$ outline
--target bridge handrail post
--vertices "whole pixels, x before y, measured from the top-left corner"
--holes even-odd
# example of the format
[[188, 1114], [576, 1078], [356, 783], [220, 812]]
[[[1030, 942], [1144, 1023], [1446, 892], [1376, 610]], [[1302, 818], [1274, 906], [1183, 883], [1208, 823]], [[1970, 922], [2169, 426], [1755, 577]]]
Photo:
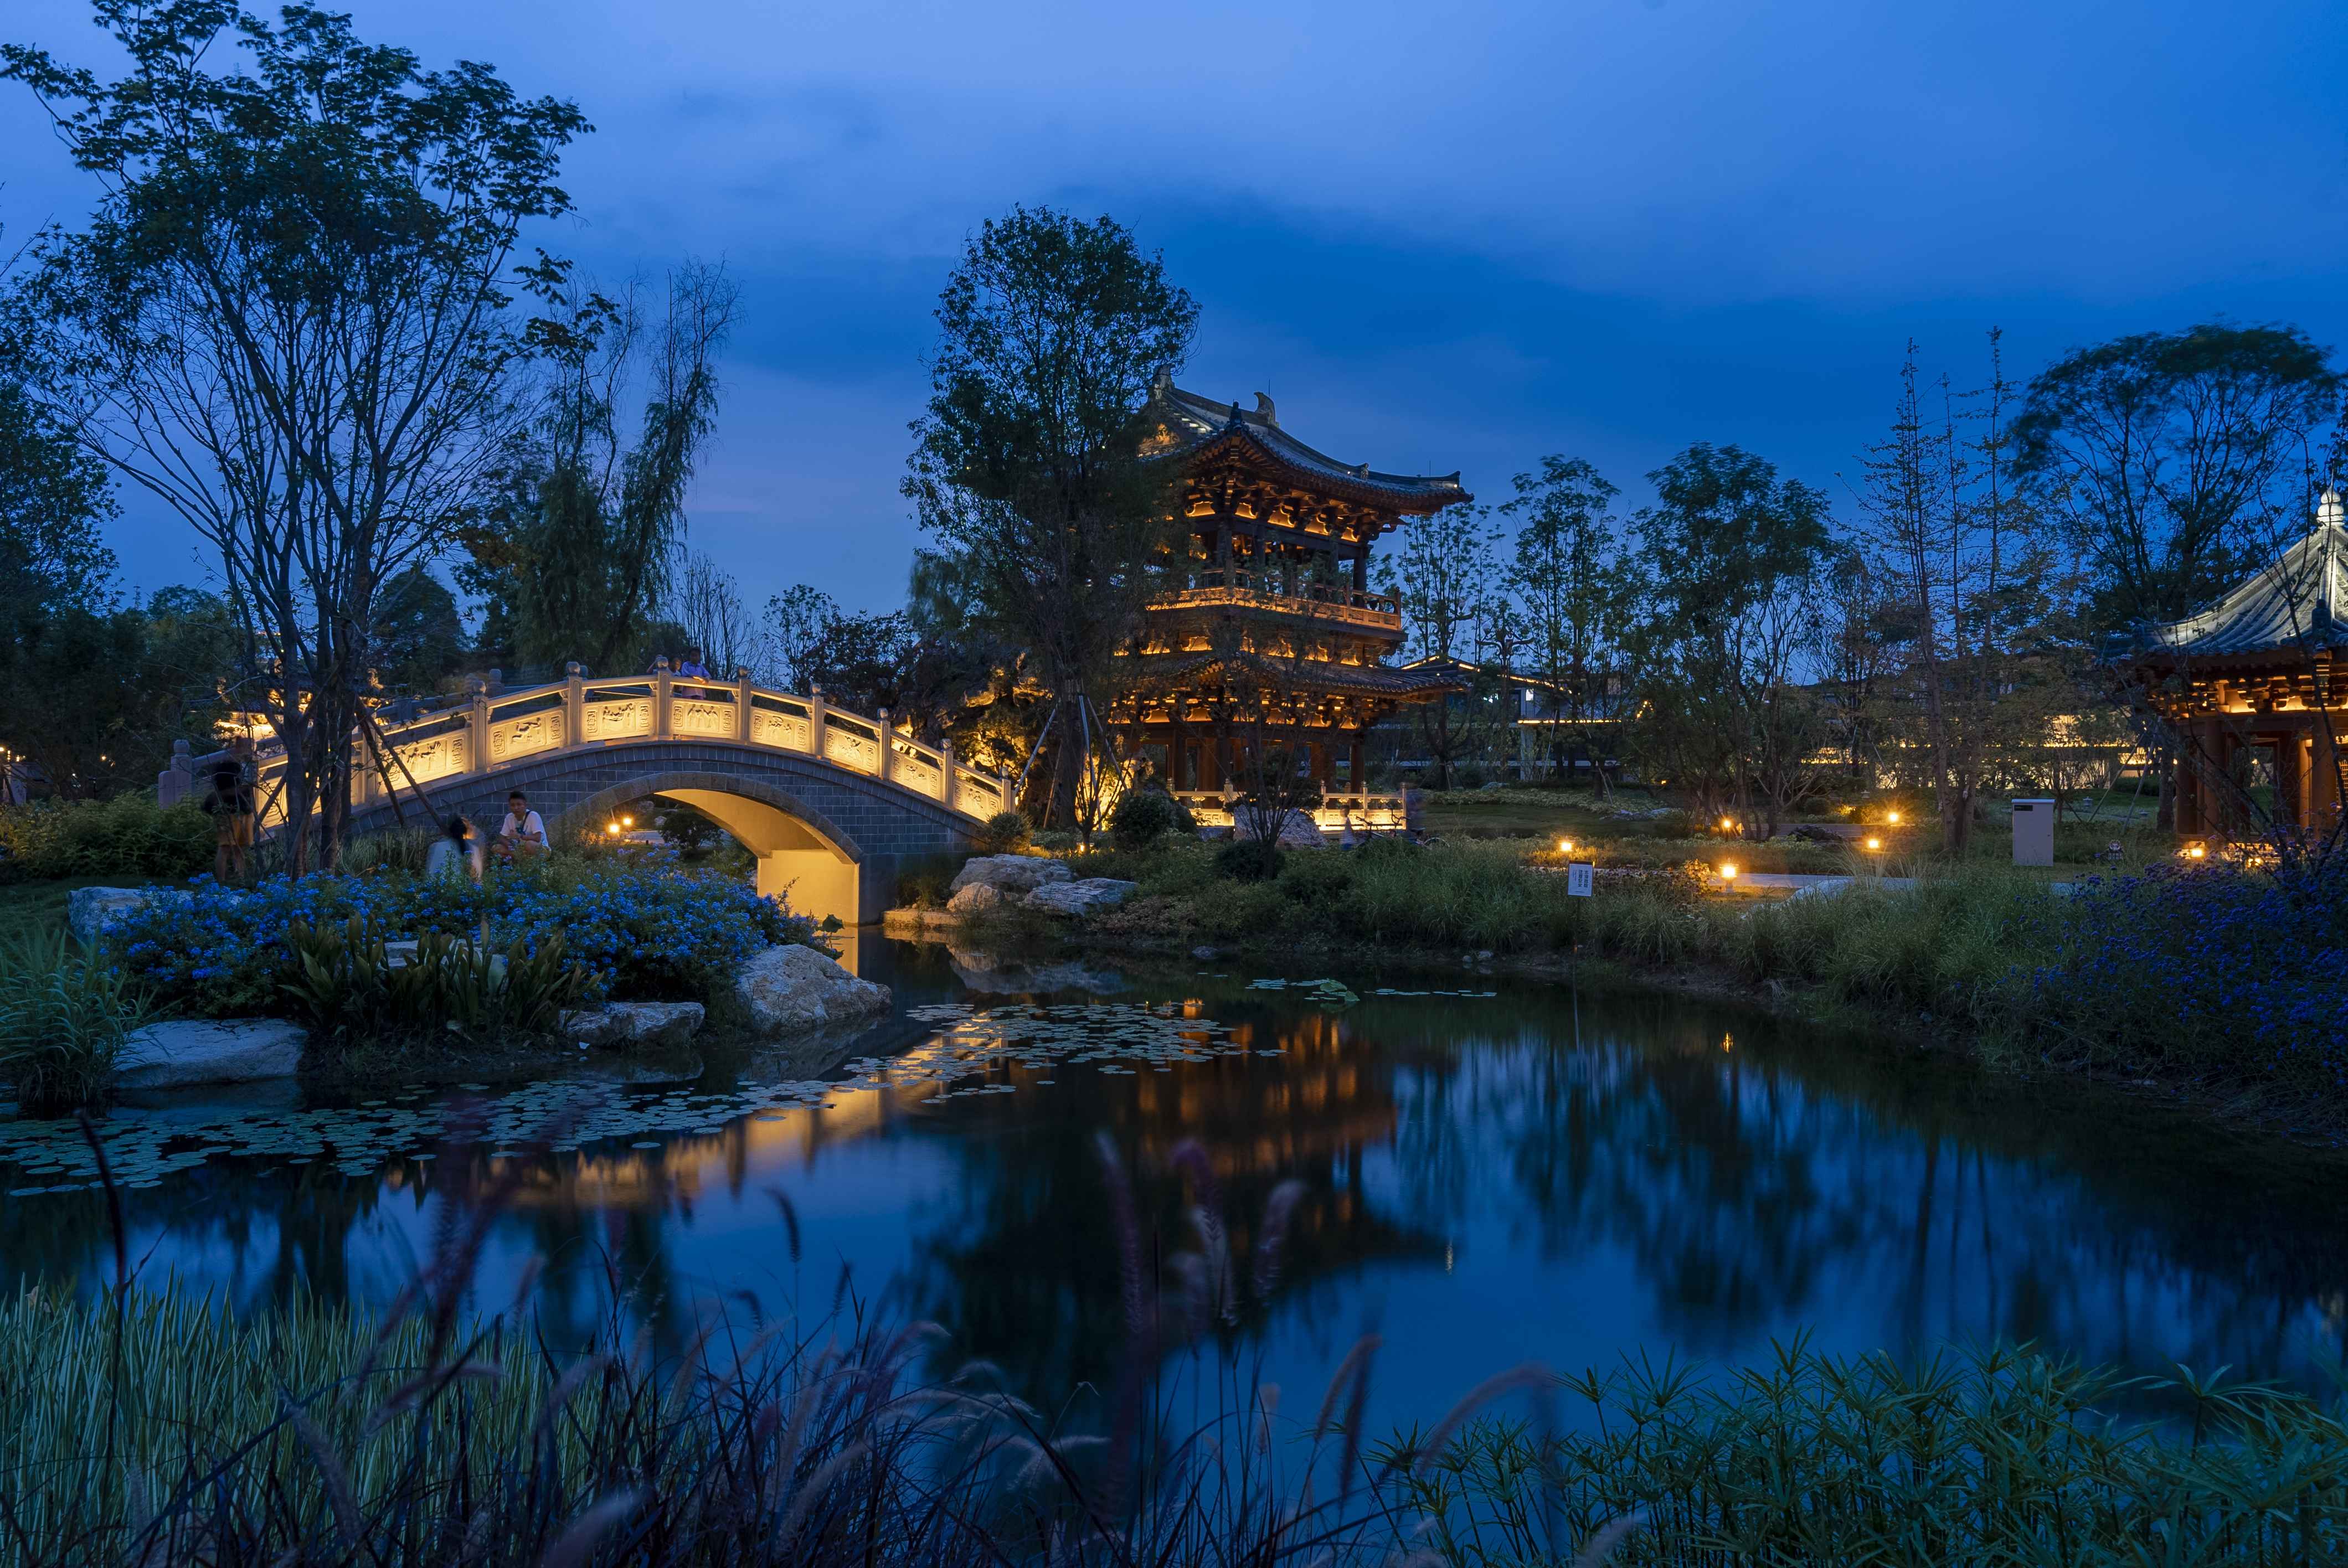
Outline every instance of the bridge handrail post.
[[827, 738], [828, 711], [820, 683], [810, 682], [806, 708], [808, 729], [808, 743], [811, 755], [819, 761], [828, 756]]
[[670, 737], [672, 722], [673, 680], [669, 660], [664, 655], [655, 659], [653, 676], [654, 705], [652, 739], [666, 739]]
[[158, 774], [158, 799], [160, 805], [167, 808], [189, 798], [193, 793], [195, 767], [190, 742], [184, 738], [173, 741], [170, 765]]
[[572, 661], [565, 663], [564, 701], [564, 744], [566, 750], [579, 747], [584, 742], [584, 668], [579, 661]]
[[486, 683], [477, 679], [474, 683], [469, 722], [468, 773], [486, 772], [489, 764], [489, 702]]
[[950, 810], [954, 809], [956, 792], [956, 764], [951, 737], [942, 737], [938, 750], [941, 773], [941, 799], [943, 805]]
[[875, 726], [879, 750], [877, 775], [883, 783], [891, 782], [895, 770], [894, 743], [895, 736], [888, 708], [882, 707], [878, 710]]
[[750, 669], [747, 665], [737, 665], [736, 671], [736, 740], [746, 745], [753, 742], [752, 716], [754, 684]]

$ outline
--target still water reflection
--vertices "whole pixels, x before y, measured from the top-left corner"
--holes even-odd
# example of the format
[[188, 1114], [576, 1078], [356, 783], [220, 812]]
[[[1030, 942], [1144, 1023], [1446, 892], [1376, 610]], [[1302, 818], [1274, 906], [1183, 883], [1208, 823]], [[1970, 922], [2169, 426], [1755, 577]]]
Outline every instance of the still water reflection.
[[[642, 1132], [519, 1163], [457, 1151], [352, 1175], [326, 1163], [218, 1155], [125, 1194], [132, 1265], [149, 1284], [174, 1276], [252, 1307], [295, 1292], [384, 1304], [411, 1277], [453, 1193], [499, 1171], [520, 1174], [479, 1276], [477, 1306], [500, 1310], [534, 1257], [544, 1318], [556, 1339], [582, 1337], [618, 1293], [674, 1336], [714, 1296], [819, 1318], [839, 1303], [944, 1326], [947, 1359], [983, 1357], [1048, 1407], [1085, 1382], [1113, 1381], [1124, 1342], [1117, 1232], [1098, 1144], [1104, 1132], [1132, 1177], [1146, 1265], [1177, 1295], [1203, 1194], [1227, 1217], [1238, 1301], [1219, 1337], [1263, 1360], [1262, 1377], [1313, 1388], [1365, 1327], [1386, 1336], [1378, 1402], [1391, 1417], [1419, 1413], [1518, 1359], [1600, 1368], [1643, 1349], [1745, 1361], [1799, 1332], [1838, 1352], [2004, 1337], [2155, 1371], [2175, 1361], [2314, 1385], [2341, 1345], [2348, 1276], [2335, 1165], [2269, 1156], [2123, 1102], [1910, 1062], [1697, 1002], [1503, 988], [1496, 998], [1374, 996], [1338, 1012], [1227, 976], [1142, 977], [1101, 1000], [1107, 1021], [1149, 1003], [1227, 1027], [1195, 1060], [994, 1060], [977, 1077], [834, 1094], [819, 1104], [733, 1115], [707, 1131]], [[51, 1191], [0, 1199], [0, 1263], [12, 1278], [88, 1289], [112, 1269], [100, 1194]], [[971, 992], [940, 956], [891, 954], [901, 1009], [959, 1000], [983, 1009], [1020, 999]], [[919, 1056], [936, 1025], [900, 1015], [839, 1054]], [[1286, 1213], [1276, 1267], [1258, 1261], [1267, 1214]], [[218, 1105], [124, 1112], [129, 1120], [217, 1115]]]

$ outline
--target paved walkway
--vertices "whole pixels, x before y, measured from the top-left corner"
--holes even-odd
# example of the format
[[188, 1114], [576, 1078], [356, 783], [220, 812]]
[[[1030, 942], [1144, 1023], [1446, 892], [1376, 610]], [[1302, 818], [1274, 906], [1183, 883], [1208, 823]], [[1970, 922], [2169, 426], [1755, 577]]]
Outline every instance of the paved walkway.
[[1885, 890], [1903, 890], [1916, 886], [1914, 877], [1742, 872], [1724, 890], [1749, 896], [1784, 897], [1814, 894], [1824, 896], [1838, 893], [1854, 885], [1874, 886]]

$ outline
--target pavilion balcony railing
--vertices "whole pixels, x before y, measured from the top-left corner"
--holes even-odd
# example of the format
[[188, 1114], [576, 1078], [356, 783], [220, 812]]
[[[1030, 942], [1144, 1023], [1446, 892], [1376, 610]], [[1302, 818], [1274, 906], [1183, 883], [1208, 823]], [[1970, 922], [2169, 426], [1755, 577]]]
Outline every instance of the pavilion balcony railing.
[[[762, 752], [811, 757], [939, 802], [961, 815], [979, 821], [1007, 808], [1009, 781], [957, 760], [950, 743], [932, 747], [895, 732], [885, 710], [871, 718], [829, 705], [818, 687], [805, 696], [757, 686], [743, 671], [731, 682], [675, 675], [664, 662], [647, 676], [605, 680], [588, 677], [574, 663], [563, 680], [513, 689], [492, 680], [448, 706], [400, 705], [376, 714], [381, 749], [366, 736], [353, 739], [351, 806], [355, 811], [384, 802], [398, 792], [457, 776], [490, 774], [543, 757], [669, 739], [727, 742]], [[286, 820], [283, 743], [264, 739], [253, 751], [262, 828], [273, 828]], [[237, 758], [230, 750], [193, 758], [183, 743], [158, 783], [166, 805], [197, 792], [214, 767]]]
[[1323, 620], [1389, 630], [1399, 630], [1403, 621], [1397, 602], [1391, 597], [1340, 585], [1285, 582], [1281, 573], [1236, 568], [1213, 568], [1189, 573], [1186, 586], [1152, 601], [1151, 609], [1231, 606], [1268, 610], [1304, 619]]

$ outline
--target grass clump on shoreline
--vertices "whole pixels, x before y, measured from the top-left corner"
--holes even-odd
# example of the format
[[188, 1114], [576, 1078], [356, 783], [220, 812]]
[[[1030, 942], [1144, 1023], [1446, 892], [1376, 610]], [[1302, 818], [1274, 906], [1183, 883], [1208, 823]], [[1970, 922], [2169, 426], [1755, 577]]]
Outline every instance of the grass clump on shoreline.
[[2159, 864], [2132, 875], [2084, 878], [2065, 897], [2028, 872], [1970, 865], [1897, 888], [1859, 877], [1836, 893], [1778, 900], [1708, 896], [1700, 866], [1601, 875], [1594, 897], [1570, 897], [1565, 876], [1509, 844], [1470, 843], [1418, 847], [1385, 840], [1357, 850], [1292, 853], [1270, 879], [1242, 882], [1218, 876], [1210, 848], [1191, 845], [1080, 857], [1079, 873], [1138, 880], [1135, 902], [1092, 923], [1103, 936], [1177, 943], [1322, 940], [1406, 949], [1587, 956], [1658, 968], [1706, 968], [1751, 982], [1801, 986], [1828, 1002], [1886, 1010], [1967, 1030], [1988, 1053], [2282, 1092], [2301, 1103], [2348, 1107], [2348, 863], [2312, 862], [2261, 874]]

